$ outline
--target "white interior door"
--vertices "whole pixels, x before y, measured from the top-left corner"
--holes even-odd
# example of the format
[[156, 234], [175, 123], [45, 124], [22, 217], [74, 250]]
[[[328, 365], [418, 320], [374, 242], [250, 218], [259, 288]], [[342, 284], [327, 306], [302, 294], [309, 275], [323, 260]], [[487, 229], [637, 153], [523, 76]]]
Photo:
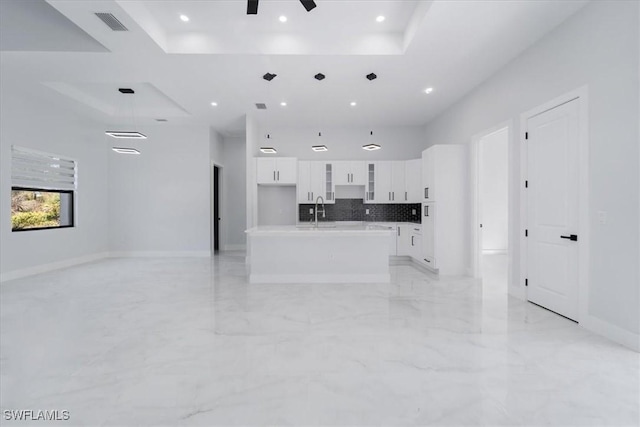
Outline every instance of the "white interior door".
[[527, 256], [528, 300], [574, 320], [578, 320], [578, 246], [580, 242], [578, 234], [578, 209], [579, 173], [578, 130], [579, 104], [578, 100], [574, 100], [527, 119], [527, 173], [528, 177], [527, 202], [528, 219]]

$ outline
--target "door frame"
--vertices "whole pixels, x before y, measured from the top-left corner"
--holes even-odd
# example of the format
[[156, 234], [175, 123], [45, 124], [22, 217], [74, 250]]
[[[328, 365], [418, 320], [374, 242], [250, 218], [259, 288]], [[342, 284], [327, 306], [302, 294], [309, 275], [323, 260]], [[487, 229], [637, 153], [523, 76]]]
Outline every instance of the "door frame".
[[507, 138], [508, 186], [507, 194], [508, 200], [508, 231], [507, 242], [508, 270], [507, 277], [510, 278], [512, 266], [510, 242], [512, 233], [511, 220], [511, 201], [509, 196], [511, 193], [511, 178], [513, 165], [511, 159], [512, 153], [513, 127], [512, 119], [501, 123], [476, 134], [472, 137], [470, 157], [471, 162], [470, 169], [472, 196], [472, 217], [471, 228], [472, 247], [471, 260], [471, 275], [476, 278], [481, 278], [480, 262], [482, 251], [481, 245], [482, 241], [481, 236], [480, 224], [481, 208], [480, 185], [480, 141], [490, 135], [507, 128]]
[[[216, 166], [219, 170], [218, 177], [219, 182], [218, 185], [218, 197], [219, 213], [222, 214], [224, 205], [225, 194], [224, 187], [224, 175], [223, 173], [224, 169], [223, 165], [211, 160], [210, 169], [210, 255], [213, 257], [215, 253], [215, 238], [214, 233], [215, 227], [214, 208], [215, 174], [214, 169]], [[224, 245], [223, 245], [225, 233], [221, 231], [222, 228], [219, 221], [219, 250], [224, 251]]]
[[577, 100], [578, 104], [578, 178], [579, 182], [578, 197], [578, 228], [577, 232], [580, 237], [578, 248], [578, 316], [576, 320], [579, 324], [588, 318], [589, 287], [589, 257], [590, 249], [589, 222], [589, 159], [588, 86], [586, 85], [555, 98], [521, 114], [520, 119], [520, 159], [521, 163], [520, 190], [520, 246], [521, 250], [520, 267], [520, 286], [523, 290], [524, 299], [528, 302], [528, 290], [525, 286], [525, 281], [528, 275], [528, 249], [525, 231], [528, 227], [527, 190], [524, 184], [527, 179], [528, 173], [527, 141], [525, 137], [528, 119], [566, 103]]

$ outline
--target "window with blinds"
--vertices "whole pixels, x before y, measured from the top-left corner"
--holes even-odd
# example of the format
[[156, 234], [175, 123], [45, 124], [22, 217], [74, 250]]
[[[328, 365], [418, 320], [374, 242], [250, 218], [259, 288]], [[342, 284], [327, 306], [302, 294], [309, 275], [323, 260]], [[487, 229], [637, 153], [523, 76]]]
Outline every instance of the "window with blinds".
[[11, 209], [12, 231], [40, 230], [45, 229], [74, 227], [74, 196], [77, 184], [77, 165], [75, 160], [53, 154], [41, 152], [20, 147], [12, 146], [12, 163], [11, 178], [12, 182], [11, 201]]

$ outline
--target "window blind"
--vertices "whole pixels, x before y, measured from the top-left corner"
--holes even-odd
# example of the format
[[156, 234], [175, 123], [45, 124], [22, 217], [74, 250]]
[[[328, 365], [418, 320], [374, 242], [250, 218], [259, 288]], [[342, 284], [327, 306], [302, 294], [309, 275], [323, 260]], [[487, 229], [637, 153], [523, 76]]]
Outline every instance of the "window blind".
[[12, 146], [12, 187], [17, 187], [54, 190], [75, 190], [77, 182], [77, 166], [75, 160], [69, 159], [62, 156], [37, 151], [16, 146]]

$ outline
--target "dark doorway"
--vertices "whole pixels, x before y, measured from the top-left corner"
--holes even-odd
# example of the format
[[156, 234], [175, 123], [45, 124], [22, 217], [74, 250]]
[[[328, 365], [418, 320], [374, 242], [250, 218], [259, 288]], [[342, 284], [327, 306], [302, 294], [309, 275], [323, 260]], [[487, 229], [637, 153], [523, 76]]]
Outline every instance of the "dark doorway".
[[219, 251], [219, 223], [220, 219], [219, 214], [219, 196], [220, 170], [218, 166], [214, 166], [214, 175], [213, 179], [214, 189], [214, 209], [213, 213], [214, 241], [214, 250], [215, 252]]

